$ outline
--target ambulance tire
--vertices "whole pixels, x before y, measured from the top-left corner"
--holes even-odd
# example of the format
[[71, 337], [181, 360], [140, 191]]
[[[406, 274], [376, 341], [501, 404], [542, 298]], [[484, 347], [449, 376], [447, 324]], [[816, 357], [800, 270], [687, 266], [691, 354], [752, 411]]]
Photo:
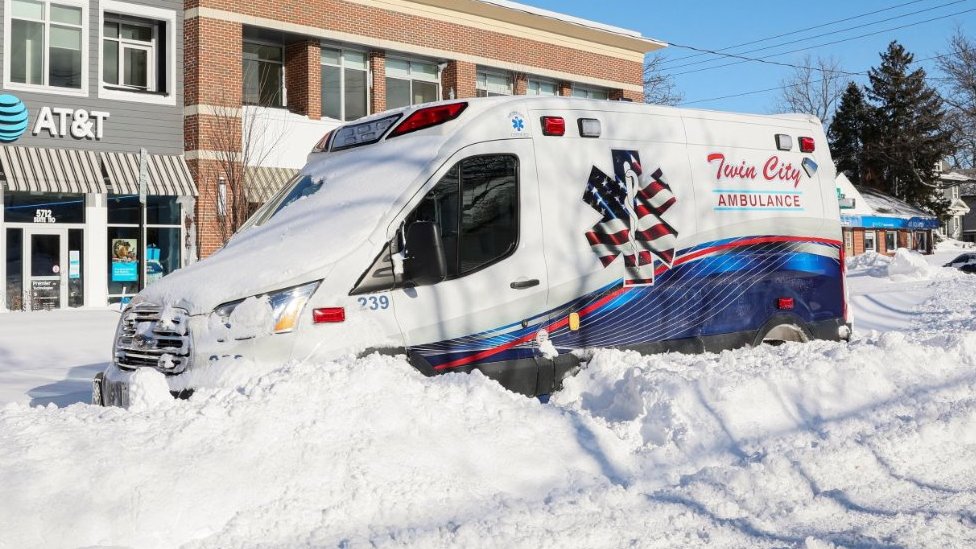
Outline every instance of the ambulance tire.
[[776, 346], [781, 345], [787, 342], [795, 342], [804, 343], [810, 341], [813, 337], [809, 330], [805, 329], [795, 318], [788, 316], [777, 316], [768, 321], [758, 332], [753, 346], [758, 346], [764, 344]]

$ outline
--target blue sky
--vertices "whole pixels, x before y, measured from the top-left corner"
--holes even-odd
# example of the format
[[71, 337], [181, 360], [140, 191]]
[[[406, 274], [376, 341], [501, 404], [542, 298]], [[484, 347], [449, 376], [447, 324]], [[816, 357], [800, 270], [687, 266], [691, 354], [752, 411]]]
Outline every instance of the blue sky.
[[[756, 57], [847, 39], [863, 34], [878, 33], [871, 36], [769, 58], [775, 62], [800, 63], [805, 53], [839, 59], [844, 71], [861, 72], [879, 63], [879, 53], [896, 38], [921, 60], [944, 53], [949, 37], [959, 25], [976, 40], [976, 0], [777, 0], [749, 0], [656, 2], [632, 0], [519, 0], [523, 3], [638, 31], [645, 36], [679, 44], [715, 50], [740, 43], [783, 34], [787, 36], [732, 50], [728, 53], [786, 43], [781, 46], [745, 55]], [[691, 107], [761, 113], [774, 112], [780, 91], [774, 91], [704, 102], [697, 101], [778, 87], [792, 69], [762, 63], [749, 62], [677, 76], [676, 83]], [[674, 74], [735, 61], [730, 59], [681, 68], [677, 65], [716, 58], [708, 55], [679, 62], [674, 59], [696, 53], [673, 46], [662, 52]], [[810, 31], [794, 31], [901, 5], [908, 5]], [[931, 76], [938, 76], [935, 60], [920, 62]], [[851, 77], [863, 83], [867, 77]], [[906, 25], [912, 26], [895, 30], [886, 30]]]

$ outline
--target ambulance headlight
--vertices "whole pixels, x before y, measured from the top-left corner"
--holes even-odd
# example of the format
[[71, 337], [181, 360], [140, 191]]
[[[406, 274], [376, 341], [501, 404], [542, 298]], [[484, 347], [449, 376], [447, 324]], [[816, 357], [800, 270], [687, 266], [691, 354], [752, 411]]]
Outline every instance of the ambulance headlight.
[[[297, 325], [301, 315], [310, 298], [322, 281], [316, 281], [311, 283], [284, 289], [254, 297], [267, 299], [271, 307], [274, 324], [274, 333], [278, 334], [292, 332]], [[218, 316], [224, 324], [229, 324], [230, 318], [234, 311], [245, 299], [242, 299], [220, 305], [214, 310], [214, 314]]]

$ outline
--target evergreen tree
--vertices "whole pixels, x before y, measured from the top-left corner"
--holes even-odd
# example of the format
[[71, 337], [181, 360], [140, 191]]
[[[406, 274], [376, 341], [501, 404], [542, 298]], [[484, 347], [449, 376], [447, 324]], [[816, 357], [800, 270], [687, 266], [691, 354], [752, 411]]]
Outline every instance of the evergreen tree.
[[894, 40], [881, 57], [881, 65], [869, 71], [870, 84], [867, 89], [868, 98], [874, 103], [863, 134], [864, 160], [860, 172], [861, 183], [874, 187], [939, 215], [943, 215], [948, 204], [933, 188], [938, 179], [935, 171], [936, 163], [950, 155], [953, 149], [951, 134], [946, 130], [944, 105], [937, 92], [926, 84], [926, 75], [923, 69], [910, 70], [914, 57]]
[[838, 108], [828, 130], [829, 146], [838, 171], [846, 173], [851, 181], [856, 184], [860, 182], [861, 166], [863, 159], [863, 143], [865, 127], [868, 125], [869, 109], [860, 87], [855, 82], [850, 82], [842, 95]]

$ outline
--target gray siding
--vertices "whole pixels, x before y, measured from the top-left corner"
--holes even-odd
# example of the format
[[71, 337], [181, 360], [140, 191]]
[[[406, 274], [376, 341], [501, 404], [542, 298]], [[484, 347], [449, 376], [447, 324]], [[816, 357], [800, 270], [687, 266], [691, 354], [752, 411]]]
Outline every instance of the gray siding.
[[[89, 21], [88, 36], [88, 97], [77, 97], [47, 93], [26, 92], [18, 90], [6, 90], [0, 80], [0, 91], [19, 97], [29, 109], [31, 127], [14, 145], [84, 149], [106, 151], [137, 152], [142, 146], [157, 154], [182, 154], [183, 147], [183, 2], [168, 0], [124, 0], [129, 4], [150, 6], [175, 10], [177, 18], [175, 32], [176, 41], [175, 58], [167, 61], [175, 64], [174, 77], [167, 87], [175, 96], [174, 105], [155, 105], [128, 101], [100, 99], [98, 93], [100, 85], [99, 62], [99, 27], [100, 1], [92, 0], [88, 6]], [[104, 111], [111, 114], [104, 127], [104, 138], [100, 140], [77, 140], [71, 137], [53, 139], [46, 132], [35, 138], [31, 132], [37, 113], [44, 106]], [[0, 39], [0, 61], [6, 64], [3, 43]], [[3, 3], [0, 1], [0, 16], [5, 16]]]
[[972, 196], [963, 196], [962, 198], [970, 208], [970, 212], [962, 218], [962, 229], [966, 232], [976, 231], [976, 197]]

